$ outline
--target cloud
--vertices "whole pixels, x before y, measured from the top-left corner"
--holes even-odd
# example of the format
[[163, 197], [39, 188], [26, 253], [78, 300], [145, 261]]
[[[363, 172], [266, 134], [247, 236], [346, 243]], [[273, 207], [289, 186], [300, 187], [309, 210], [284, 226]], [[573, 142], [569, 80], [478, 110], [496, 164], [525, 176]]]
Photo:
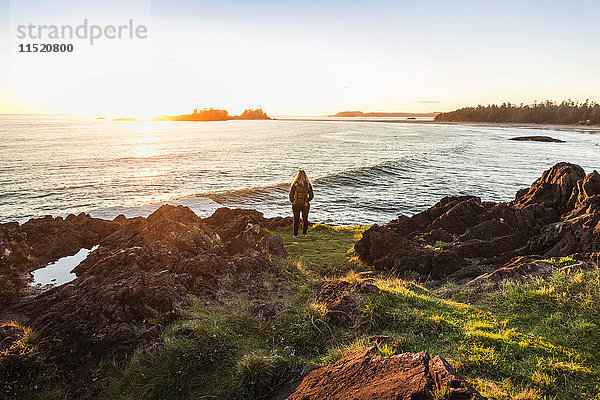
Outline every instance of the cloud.
[[418, 103], [433, 104], [436, 104], [441, 103], [439, 101], [425, 100], [421, 100], [417, 101], [414, 102]]

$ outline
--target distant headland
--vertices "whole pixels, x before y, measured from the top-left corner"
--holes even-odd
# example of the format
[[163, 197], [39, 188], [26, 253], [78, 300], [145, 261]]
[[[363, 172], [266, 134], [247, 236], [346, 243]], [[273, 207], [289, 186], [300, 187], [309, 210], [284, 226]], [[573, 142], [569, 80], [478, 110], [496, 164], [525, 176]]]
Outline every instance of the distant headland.
[[[230, 115], [227, 110], [222, 110], [210, 108], [206, 108], [201, 110], [195, 109], [192, 113], [172, 116], [165, 115], [151, 119], [149, 121], [216, 121], [239, 120], [272, 120], [262, 109], [247, 109], [239, 115], [235, 116]], [[139, 121], [139, 119], [133, 118], [117, 118], [112, 121]]]
[[543, 102], [526, 105], [521, 104], [517, 106], [508, 102], [501, 105], [492, 105], [462, 108], [451, 112], [441, 113], [435, 117], [435, 122], [481, 122], [504, 123], [564, 124], [577, 125], [600, 125], [600, 103], [588, 100], [583, 103], [575, 102], [569, 99], [559, 103], [549, 100]]
[[328, 115], [328, 117], [432, 117], [436, 117], [440, 112], [421, 113], [399, 112], [369, 112], [365, 113], [361, 111], [343, 111], [332, 115]]

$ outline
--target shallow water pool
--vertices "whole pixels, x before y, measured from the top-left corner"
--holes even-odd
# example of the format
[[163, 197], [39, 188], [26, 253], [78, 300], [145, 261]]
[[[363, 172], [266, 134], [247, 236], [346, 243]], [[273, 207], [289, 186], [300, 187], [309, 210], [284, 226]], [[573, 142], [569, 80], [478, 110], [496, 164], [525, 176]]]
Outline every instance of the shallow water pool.
[[33, 271], [33, 286], [42, 285], [40, 286], [51, 285], [59, 286], [74, 280], [77, 276], [72, 270], [78, 265], [84, 260], [85, 260], [90, 253], [98, 248], [98, 244], [91, 249], [82, 249], [74, 255], [61, 258], [55, 262], [51, 263], [44, 267]]

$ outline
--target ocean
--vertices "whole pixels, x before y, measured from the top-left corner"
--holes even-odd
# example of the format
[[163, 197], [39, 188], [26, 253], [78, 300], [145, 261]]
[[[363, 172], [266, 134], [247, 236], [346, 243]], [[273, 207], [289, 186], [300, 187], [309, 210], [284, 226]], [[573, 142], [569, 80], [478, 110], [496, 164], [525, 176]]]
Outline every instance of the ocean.
[[[97, 217], [112, 218], [120, 214], [128, 216], [146, 216], [164, 203], [188, 206], [203, 218], [222, 206], [258, 209], [268, 217], [291, 215], [291, 208], [287, 196], [289, 185], [298, 169], [305, 169], [313, 182], [315, 197], [311, 205], [310, 221], [340, 225], [385, 223], [401, 214], [411, 215], [428, 207], [447, 195], [475, 195], [490, 201], [510, 201], [518, 189], [529, 186], [545, 170], [561, 160], [579, 164], [588, 172], [600, 167], [600, 135], [573, 128], [547, 129], [497, 126], [345, 121], [297, 121], [154, 122], [136, 121], [119, 122], [75, 116], [40, 115], [0, 115], [0, 222], [25, 221], [33, 217], [85, 212]], [[519, 142], [507, 139], [527, 135], [546, 135], [561, 139], [566, 143]]]

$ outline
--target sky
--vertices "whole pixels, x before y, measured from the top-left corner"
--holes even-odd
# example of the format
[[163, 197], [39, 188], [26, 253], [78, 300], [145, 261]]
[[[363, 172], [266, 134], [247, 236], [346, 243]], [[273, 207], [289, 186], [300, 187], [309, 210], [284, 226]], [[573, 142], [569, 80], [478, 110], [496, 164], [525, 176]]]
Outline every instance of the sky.
[[[67, 1], [0, 0], [0, 113], [63, 113], [114, 116], [148, 117], [187, 113], [196, 108], [224, 108], [234, 115], [246, 108], [263, 108], [269, 115], [324, 115], [344, 110], [429, 112], [452, 110], [463, 106], [506, 102], [530, 104], [537, 100], [590, 99], [600, 101], [600, 22], [600, 1], [425, 1], [245, 1], [135, 0], [122, 7], [117, 1], [78, 1], [75, 7]], [[132, 20], [148, 26], [148, 37], [143, 40], [102, 41], [94, 46], [78, 41], [72, 54], [18, 54], [18, 45], [36, 40], [17, 40], [16, 23], [26, 21], [36, 24], [60, 24], [81, 22], [85, 18], [104, 23]], [[70, 43], [74, 41], [54, 39], [53, 43]]]

